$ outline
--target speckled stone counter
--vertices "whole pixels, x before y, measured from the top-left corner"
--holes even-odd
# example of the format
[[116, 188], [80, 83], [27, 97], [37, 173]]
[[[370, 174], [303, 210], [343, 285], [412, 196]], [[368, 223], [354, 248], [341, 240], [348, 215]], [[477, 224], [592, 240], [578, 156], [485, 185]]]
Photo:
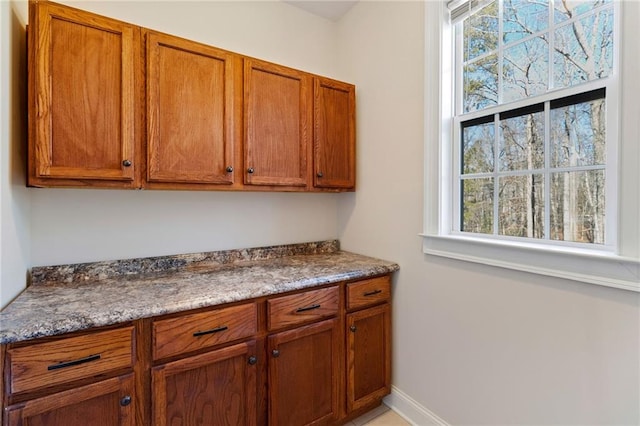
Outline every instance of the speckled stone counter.
[[0, 344], [60, 334], [95, 327], [115, 324], [127, 321], [265, 296], [342, 281], [363, 278], [398, 271], [398, 264], [339, 250], [338, 240], [320, 242], [160, 257], [33, 268], [31, 275], [32, 284], [0, 313]]

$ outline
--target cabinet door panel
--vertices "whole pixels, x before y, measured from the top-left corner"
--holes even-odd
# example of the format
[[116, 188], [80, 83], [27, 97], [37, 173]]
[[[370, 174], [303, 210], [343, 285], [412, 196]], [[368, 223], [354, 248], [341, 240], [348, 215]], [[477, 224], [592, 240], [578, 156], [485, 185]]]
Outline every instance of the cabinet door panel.
[[255, 340], [169, 363], [154, 368], [152, 372], [153, 411], [154, 425], [158, 426], [171, 425], [193, 426], [208, 425], [214, 426], [239, 425], [256, 425], [256, 365], [249, 362], [249, 357], [255, 357]]
[[311, 109], [310, 99], [311, 77], [303, 72], [252, 59], [245, 59], [245, 168], [245, 183], [257, 185], [273, 185], [306, 186], [308, 181], [307, 156], [310, 133]]
[[342, 188], [349, 189], [355, 187], [355, 89], [353, 85], [317, 77], [314, 83], [314, 186], [321, 188]]
[[[135, 398], [133, 394], [134, 384], [133, 373], [125, 376], [115, 378], [36, 399], [7, 408], [8, 426], [135, 426]], [[129, 397], [129, 402], [125, 402], [125, 397]]]
[[227, 172], [227, 167], [233, 167], [234, 77], [234, 72], [240, 72], [237, 55], [197, 43], [171, 36], [148, 31], [147, 36], [147, 56], [148, 72], [147, 76], [148, 134], [148, 181], [153, 182], [215, 183], [233, 184], [233, 172]]
[[336, 420], [338, 416], [339, 372], [338, 322], [337, 318], [269, 336], [269, 381], [270, 391], [269, 418], [270, 424], [282, 426], [287, 425], [293, 426], [326, 424]]
[[352, 411], [368, 404], [390, 393], [391, 358], [390, 321], [390, 306], [386, 304], [347, 315], [347, 367], [348, 375], [347, 396], [348, 410]]
[[33, 85], [30, 89], [35, 116], [31, 120], [36, 129], [31, 135], [33, 163], [31, 169], [35, 178], [92, 179], [133, 181], [136, 164], [134, 160], [135, 82], [134, 60], [139, 49], [139, 28], [100, 16], [55, 4], [39, 3], [34, 14], [38, 22], [34, 24], [37, 29], [35, 36], [36, 46], [32, 48], [32, 64]]

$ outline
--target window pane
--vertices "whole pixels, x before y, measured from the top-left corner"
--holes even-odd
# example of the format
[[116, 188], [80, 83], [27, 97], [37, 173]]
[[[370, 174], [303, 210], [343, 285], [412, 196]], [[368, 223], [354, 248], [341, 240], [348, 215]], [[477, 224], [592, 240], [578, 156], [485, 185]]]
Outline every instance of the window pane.
[[504, 51], [503, 75], [504, 84], [503, 93], [503, 103], [517, 100], [541, 94], [546, 92], [548, 87], [548, 45], [546, 41], [543, 37], [538, 37], [516, 45]]
[[498, 46], [498, 2], [495, 1], [474, 14], [464, 21], [464, 38], [463, 42], [464, 50], [464, 61], [471, 60], [486, 53], [496, 50]]
[[604, 243], [605, 207], [605, 177], [604, 170], [592, 170], [576, 172], [553, 173], [551, 179], [551, 198], [550, 202], [551, 212], [550, 216], [551, 224], [550, 239], [576, 242], [602, 244]]
[[605, 164], [606, 151], [605, 146], [605, 99], [598, 99], [593, 101], [575, 104], [560, 108], [551, 109], [551, 167], [568, 167]]
[[611, 72], [613, 63], [613, 9], [607, 9], [562, 27], [555, 31], [554, 73], [553, 71], [554, 87], [558, 88], [567, 87], [609, 76]]
[[505, 0], [503, 6], [503, 39], [505, 43], [513, 42], [548, 28], [549, 18], [549, 7], [548, 2], [537, 0]]
[[480, 173], [492, 172], [494, 169], [494, 142], [495, 128], [493, 123], [487, 123], [463, 128], [463, 151], [462, 166], [463, 174]]
[[612, 0], [592, 0], [582, 1], [574, 0], [572, 1], [558, 1], [554, 2], [555, 6], [555, 14], [554, 18], [556, 23], [561, 23], [571, 18], [592, 10], [597, 7], [611, 3]]
[[499, 178], [499, 235], [535, 238], [544, 238], [544, 187], [542, 175], [523, 175], [521, 176], [507, 176]]
[[463, 90], [464, 112], [469, 112], [482, 109], [497, 104], [498, 82], [498, 57], [495, 53], [465, 66], [464, 69], [464, 86]]
[[493, 193], [494, 191], [493, 178], [479, 178], [477, 179], [466, 179], [461, 181], [462, 205], [462, 210], [463, 214], [461, 226], [461, 231], [467, 232], [493, 234]]
[[544, 112], [533, 113], [506, 119], [500, 121], [500, 141], [499, 166], [501, 171], [522, 170], [530, 170], [544, 168]]

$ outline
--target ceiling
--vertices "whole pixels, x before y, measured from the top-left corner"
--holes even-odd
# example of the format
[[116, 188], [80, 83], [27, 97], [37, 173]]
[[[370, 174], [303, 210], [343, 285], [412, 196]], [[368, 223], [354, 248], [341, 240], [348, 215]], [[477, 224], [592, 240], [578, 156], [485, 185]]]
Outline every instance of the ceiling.
[[300, 8], [314, 14], [337, 22], [346, 12], [358, 2], [358, 0], [299, 0], [284, 0], [284, 2]]

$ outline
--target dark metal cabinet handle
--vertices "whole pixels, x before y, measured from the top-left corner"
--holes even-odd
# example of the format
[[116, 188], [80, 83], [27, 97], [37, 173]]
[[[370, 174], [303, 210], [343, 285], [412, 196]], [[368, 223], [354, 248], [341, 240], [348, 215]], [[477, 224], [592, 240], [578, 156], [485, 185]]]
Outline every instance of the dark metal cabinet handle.
[[95, 354], [79, 359], [65, 362], [61, 362], [57, 364], [50, 365], [46, 368], [50, 371], [78, 365], [101, 359], [101, 354]]
[[383, 291], [379, 289], [374, 291], [366, 292], [365, 291], [364, 296], [370, 296], [378, 294], [382, 292]]
[[204, 335], [211, 334], [223, 331], [228, 330], [228, 326], [221, 326], [209, 330], [194, 332], [192, 336], [196, 337]]
[[321, 307], [321, 305], [319, 304], [315, 304], [310, 306], [299, 308], [295, 311], [297, 312], [303, 312], [317, 309]]
[[355, 325], [351, 325], [350, 327], [350, 331], [352, 332], [356, 332], [357, 328]]
[[133, 163], [129, 160], [124, 160], [122, 163], [123, 166], [126, 167], [130, 167], [132, 164]]
[[250, 356], [248, 360], [249, 365], [255, 365], [257, 362], [257, 358], [254, 356]]
[[279, 350], [274, 349], [273, 351], [272, 349], [272, 355], [275, 359], [276, 358], [280, 356], [280, 354]]
[[317, 173], [317, 177], [320, 178], [321, 178], [325, 175], [322, 174], [324, 173], [320, 171], [320, 172]]
[[252, 174], [254, 173], [254, 168], [251, 167], [247, 169], [247, 173]]
[[132, 400], [131, 396], [127, 395], [120, 400], [120, 405], [124, 407], [129, 405], [130, 404]]
[[229, 166], [226, 168], [226, 172], [228, 173], [232, 173], [234, 170], [235, 169], [231, 166]]

